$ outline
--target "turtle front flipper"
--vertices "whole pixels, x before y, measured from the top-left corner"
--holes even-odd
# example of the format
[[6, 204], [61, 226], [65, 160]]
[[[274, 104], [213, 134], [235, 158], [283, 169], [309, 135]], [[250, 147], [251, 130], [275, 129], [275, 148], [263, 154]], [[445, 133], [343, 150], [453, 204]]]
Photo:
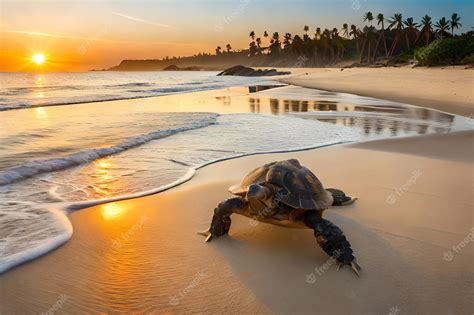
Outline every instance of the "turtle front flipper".
[[342, 191], [338, 189], [330, 188], [329, 188], [325, 190], [329, 192], [330, 192], [333, 198], [333, 201], [332, 206], [343, 206], [351, 204], [357, 200], [359, 198], [353, 198], [349, 196], [348, 196]]
[[197, 233], [201, 235], [206, 236], [206, 242], [208, 242], [214, 237], [218, 237], [227, 234], [230, 228], [231, 224], [231, 220], [230, 215], [233, 213], [238, 212], [246, 208], [247, 204], [241, 197], [235, 197], [237, 198], [232, 198], [220, 203], [215, 209], [213, 217], [209, 229]]
[[306, 215], [305, 220], [306, 225], [314, 230], [314, 234], [321, 249], [337, 262], [338, 266], [338, 270], [345, 265], [349, 265], [354, 272], [359, 276], [361, 268], [357, 263], [350, 243], [346, 238], [342, 230], [330, 221], [324, 219], [317, 213], [311, 212]]

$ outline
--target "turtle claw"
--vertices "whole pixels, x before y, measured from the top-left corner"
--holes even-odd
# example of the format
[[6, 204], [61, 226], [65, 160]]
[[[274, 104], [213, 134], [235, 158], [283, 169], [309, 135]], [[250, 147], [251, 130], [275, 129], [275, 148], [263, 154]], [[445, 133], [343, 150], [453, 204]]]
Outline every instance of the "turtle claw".
[[212, 238], [212, 232], [211, 234], [210, 229], [209, 229], [199, 232], [196, 233], [200, 235], [207, 237], [206, 238], [205, 242], [209, 242]]
[[[350, 266], [352, 270], [358, 277], [360, 276], [360, 272], [362, 268], [358, 265], [356, 261], [353, 261], [349, 264], [346, 265], [350, 265]], [[338, 262], [337, 265], [337, 271], [339, 271], [345, 264], [342, 262]]]
[[360, 276], [360, 272], [362, 268], [358, 265], [356, 261], [352, 261], [350, 265], [351, 265], [351, 269], [355, 272], [358, 277]]

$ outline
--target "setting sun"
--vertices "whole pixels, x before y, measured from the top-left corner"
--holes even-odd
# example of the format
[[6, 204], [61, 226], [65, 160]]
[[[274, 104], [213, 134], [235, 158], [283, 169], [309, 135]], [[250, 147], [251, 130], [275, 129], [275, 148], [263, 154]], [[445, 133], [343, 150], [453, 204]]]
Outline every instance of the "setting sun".
[[42, 65], [45, 61], [45, 56], [43, 54], [37, 53], [32, 56], [32, 60], [35, 64], [40, 65]]

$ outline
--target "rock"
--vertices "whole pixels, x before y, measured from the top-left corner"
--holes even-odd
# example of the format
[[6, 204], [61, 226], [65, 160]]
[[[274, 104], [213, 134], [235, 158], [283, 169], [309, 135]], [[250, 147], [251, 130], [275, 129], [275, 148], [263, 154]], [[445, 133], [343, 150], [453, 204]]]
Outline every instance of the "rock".
[[170, 65], [161, 70], [164, 71], [178, 71], [182, 69], [175, 65]]
[[161, 70], [164, 71], [201, 71], [201, 68], [200, 68], [196, 66], [183, 67], [179, 67], [176, 65], [170, 65]]
[[290, 72], [280, 72], [275, 69], [256, 70], [252, 68], [241, 65], [237, 65], [227, 69], [219, 73], [218, 76], [225, 76], [229, 75], [234, 76], [264, 76], [285, 75], [290, 74]]

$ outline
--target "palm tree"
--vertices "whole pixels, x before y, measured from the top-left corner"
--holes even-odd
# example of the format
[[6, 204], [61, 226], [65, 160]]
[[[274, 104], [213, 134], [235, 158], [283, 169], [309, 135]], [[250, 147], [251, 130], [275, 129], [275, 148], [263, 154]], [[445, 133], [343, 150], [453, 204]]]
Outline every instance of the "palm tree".
[[251, 31], [249, 35], [249, 36], [253, 41], [255, 38], [255, 32], [253, 31]]
[[415, 23], [413, 18], [411, 17], [409, 18], [408, 18], [404, 21], [404, 25], [408, 28], [418, 28], [420, 25], [417, 23]]
[[341, 59], [344, 53], [345, 49], [344, 45], [339, 34], [339, 32], [337, 28], [333, 28], [332, 32], [331, 33], [331, 37], [332, 41], [331, 42], [332, 46], [334, 46], [336, 51], [335, 60], [334, 61]]
[[334, 59], [334, 51], [331, 44], [331, 32], [327, 28], [322, 32], [321, 39], [322, 45], [324, 49], [323, 59], [326, 61], [327, 61], [327, 50], [328, 52], [328, 49], [331, 54], [332, 59]]
[[372, 12], [369, 11], [364, 14], [363, 18], [364, 22], [369, 22], [370, 27], [364, 27], [364, 39], [362, 47], [362, 50], [360, 54], [360, 62], [362, 62], [362, 56], [365, 49], [366, 44], [368, 44], [368, 49], [367, 60], [370, 64], [371, 56], [370, 58], [371, 54], [370, 55], [373, 36], [373, 29], [372, 22], [374, 18]]
[[287, 49], [291, 46], [291, 42], [292, 36], [290, 33], [286, 33], [284, 37], [284, 42], [283, 40], [284, 48]]
[[219, 46], [217, 46], [216, 50], [215, 48], [216, 54], [217, 55], [219, 55], [221, 53], [221, 49], [223, 49]]
[[259, 54], [261, 51], [261, 46], [262, 42], [260, 37], [259, 36], [256, 40], [256, 44], [258, 49]]
[[421, 38], [425, 38], [425, 45], [428, 45], [430, 41], [433, 36], [432, 21], [431, 17], [427, 15], [426, 15], [421, 19], [421, 24], [422, 28], [418, 35], [417, 39], [415, 41], [415, 45]]
[[[385, 52], [386, 57], [388, 57], [388, 52], [385, 37], [385, 33], [384, 20], [385, 22], [384, 15], [381, 13], [380, 12], [377, 16], [377, 25], [381, 25], [379, 40], [380, 39], [383, 41]], [[377, 50], [377, 46], [376, 49], [374, 50]], [[377, 45], [378, 47], [378, 42]]]
[[303, 42], [302, 38], [298, 35], [295, 35], [292, 42], [291, 49], [296, 55], [301, 55], [304, 53]]
[[410, 50], [410, 35], [414, 35], [412, 37], [416, 38], [418, 34], [418, 30], [419, 24], [414, 22], [414, 20], [411, 16], [410, 18], [408, 18], [403, 22], [406, 27], [405, 30], [405, 37], [408, 50], [409, 48]]
[[449, 22], [447, 21], [445, 17], [443, 17], [435, 24], [436, 30], [437, 28], [436, 33], [441, 37], [439, 38], [444, 38], [445, 36], [449, 36], [449, 33], [447, 32], [450, 28]]
[[308, 30], [309, 32], [309, 27], [310, 26], [306, 25], [305, 24], [304, 29], [305, 34], [307, 34]]
[[322, 34], [321, 33], [321, 29], [322, 28], [318, 27], [316, 29], [315, 35], [315, 39], [318, 40], [320, 39]]
[[272, 36], [272, 40], [275, 41], [279, 41], [279, 34], [278, 32], [274, 32]]
[[354, 39], [358, 37], [359, 31], [355, 25], [353, 23], [350, 28], [351, 30], [349, 34], [352, 36], [353, 36]]
[[[371, 26], [365, 26], [361, 35], [363, 39], [363, 43], [362, 48], [360, 51], [360, 62], [362, 62], [365, 49], [367, 46], [367, 61], [369, 64], [372, 60], [372, 56], [371, 52], [373, 47], [375, 46], [374, 42], [376, 37], [375, 27]], [[374, 56], [375, 58], [375, 53]]]
[[370, 25], [372, 25], [372, 22], [374, 18], [372, 12], [369, 11], [365, 13], [363, 17], [363, 20], [369, 22]]
[[278, 32], [274, 32], [272, 36], [272, 38], [270, 42], [271, 43], [270, 48], [270, 53], [275, 54], [279, 52], [281, 48], [281, 43], [279, 39], [279, 34]]
[[349, 32], [349, 36], [350, 34], [356, 42], [356, 50], [358, 55], [360, 55], [360, 42], [359, 38], [361, 34], [361, 32], [353, 23], [350, 28], [352, 30]]
[[252, 41], [249, 45], [249, 56], [253, 56], [259, 52], [259, 48], [256, 44], [255, 41]]
[[268, 38], [269, 36], [268, 32], [266, 31], [264, 31], [263, 36], [264, 38]]
[[453, 13], [451, 17], [450, 23], [451, 33], [453, 37], [454, 35], [454, 31], [455, 27], [457, 29], [463, 25], [459, 22], [460, 20], [460, 18], [457, 13]]
[[227, 44], [226, 47], [227, 52], [230, 52], [232, 49], [231, 45], [229, 44]]
[[349, 28], [347, 23], [344, 23], [342, 27], [343, 35], [345, 38], [349, 38]]
[[393, 54], [397, 46], [398, 42], [399, 39], [404, 29], [403, 22], [402, 14], [398, 13], [397, 13], [388, 21], [390, 22], [389, 27], [389, 29], [394, 30], [395, 34], [395, 37], [392, 43], [391, 47], [389, 51], [389, 58]]

